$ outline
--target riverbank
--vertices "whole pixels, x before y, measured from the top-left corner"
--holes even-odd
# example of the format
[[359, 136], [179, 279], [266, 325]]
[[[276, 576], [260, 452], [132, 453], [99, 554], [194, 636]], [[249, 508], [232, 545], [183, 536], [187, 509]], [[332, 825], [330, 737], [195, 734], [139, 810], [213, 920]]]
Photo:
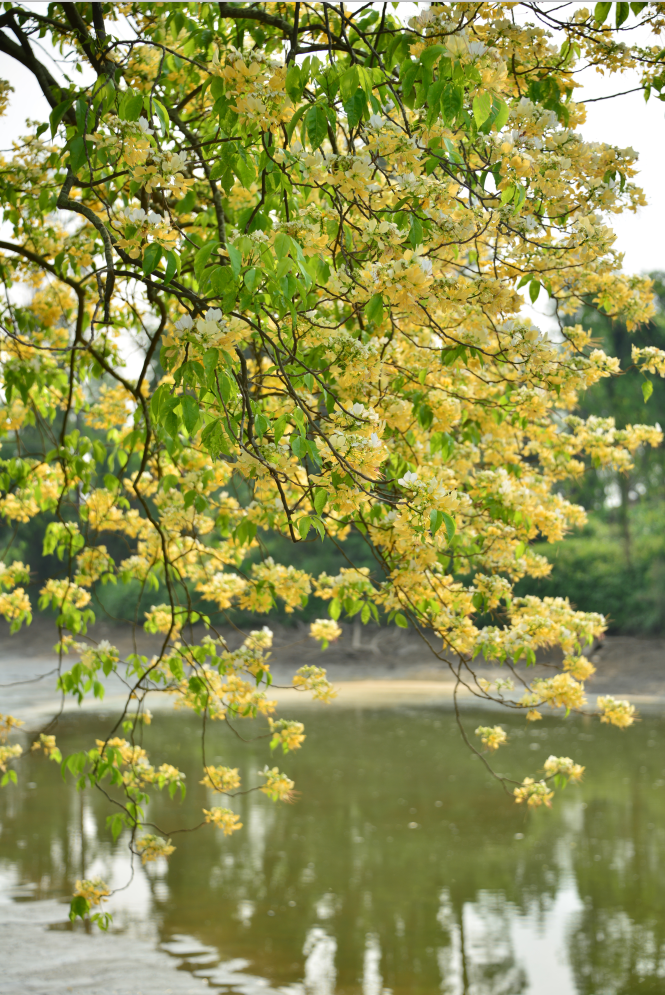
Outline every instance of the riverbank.
[[[275, 686], [271, 693], [283, 706], [301, 706], [311, 700], [290, 687], [294, 671], [305, 664], [325, 667], [338, 692], [334, 707], [388, 707], [396, 705], [451, 705], [456, 681], [449, 664], [435, 656], [425, 642], [414, 631], [344, 623], [342, 637], [323, 652], [304, 627], [274, 626], [274, 643], [270, 661]], [[53, 651], [55, 629], [43, 619], [36, 619], [31, 627], [14, 636], [0, 630], [0, 711], [11, 712], [35, 724], [57, 711], [61, 704], [55, 685], [57, 660]], [[629, 698], [640, 708], [665, 708], [665, 638], [646, 638], [611, 636], [586, 649], [598, 672], [586, 685], [590, 703], [603, 694]], [[93, 640], [109, 639], [125, 655], [135, 651], [151, 656], [159, 652], [162, 640], [139, 631], [135, 637], [130, 629], [99, 625], [89, 633]], [[103, 701], [91, 698], [84, 703], [85, 710], [108, 710], [120, 704], [127, 694], [118, 678], [105, 681], [106, 691]], [[518, 677], [552, 676], [561, 658], [559, 653], [539, 653], [536, 665], [527, 669], [522, 662], [516, 669]], [[474, 665], [476, 676], [491, 679], [510, 675], [507, 667], [496, 667], [479, 658]], [[223, 634], [231, 650], [240, 644], [245, 634], [229, 628]], [[154, 694], [150, 702], [151, 710], [171, 706], [171, 699]], [[466, 687], [459, 688], [461, 699], [473, 699], [476, 705], [484, 703]], [[65, 712], [78, 710], [75, 700], [65, 701]], [[204, 633], [193, 632], [195, 640]]]

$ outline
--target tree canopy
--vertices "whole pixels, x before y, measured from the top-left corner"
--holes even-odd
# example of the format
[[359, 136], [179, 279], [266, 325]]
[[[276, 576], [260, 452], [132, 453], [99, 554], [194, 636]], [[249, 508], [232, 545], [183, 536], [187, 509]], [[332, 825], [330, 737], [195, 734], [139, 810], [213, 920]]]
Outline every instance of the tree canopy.
[[[659, 428], [577, 411], [580, 393], [620, 372], [619, 360], [596, 346], [593, 328], [569, 321], [584, 302], [632, 330], [654, 314], [650, 279], [624, 273], [608, 217], [643, 205], [634, 150], [583, 140], [584, 105], [575, 102], [576, 72], [589, 63], [608, 75], [639, 66], [646, 95], [660, 96], [660, 48], [639, 48], [621, 33], [640, 22], [662, 32], [665, 4], [597, 4], [594, 11], [547, 3], [436, 3], [404, 25], [394, 4], [264, 3], [54, 3], [35, 9], [6, 2], [0, 20], [0, 51], [30, 69], [52, 109], [48, 120], [33, 122], [0, 167], [2, 313], [0, 514], [15, 532], [30, 520], [41, 522], [43, 549], [60, 564], [39, 590], [39, 609], [55, 614], [60, 690], [76, 699], [103, 694], [102, 675], [120, 674], [128, 689], [125, 709], [87, 750], [64, 760], [73, 776], [109, 792], [113, 832], [130, 827], [132, 848], [146, 862], [173, 849], [145, 814], [150, 789], [185, 789], [175, 765], [152, 765], [139, 742], [151, 698], [165, 692], [206, 720], [264, 715], [273, 748], [298, 749], [304, 737], [302, 723], [272, 717], [268, 628], [251, 631], [239, 650], [229, 651], [217, 629], [231, 606], [266, 615], [279, 604], [295, 613], [312, 593], [329, 603], [329, 617], [312, 622], [311, 635], [324, 646], [338, 635], [341, 616], [417, 629], [432, 653], [449, 664], [460, 687], [538, 720], [541, 708], [585, 709], [584, 682], [594, 671], [582, 651], [605, 628], [602, 615], [575, 610], [565, 597], [514, 597], [515, 582], [548, 574], [550, 563], [532, 549], [534, 540], [558, 541], [585, 516], [559, 486], [584, 474], [585, 462], [627, 471], [636, 453], [662, 440]], [[137, 581], [163, 598], [134, 622], [164, 638], [154, 659], [87, 638], [98, 588]], [[331, 540], [348, 559], [337, 575], [314, 574], [260, 554], [270, 533], [296, 544]], [[15, 631], [32, 620], [28, 565], [14, 558], [9, 542], [1, 577], [0, 612]], [[580, 777], [582, 769], [568, 757], [551, 757], [543, 770], [515, 785], [495, 773], [519, 803], [550, 804], [553, 786]], [[548, 294], [559, 320], [559, 334], [544, 335], [524, 313], [524, 287], [532, 302]], [[235, 768], [209, 766], [202, 757], [204, 784], [219, 795], [244, 790]], [[561, 646], [564, 665], [550, 678], [529, 678], [538, 648]], [[303, 667], [294, 676], [295, 686], [325, 700], [332, 692], [321, 667]], [[276, 800], [290, 797], [294, 782], [275, 765], [255, 788]], [[626, 728], [635, 715], [628, 701], [598, 699], [601, 720]], [[104, 883], [81, 881], [72, 911], [82, 915], [104, 898]], [[654, 374], [665, 372], [665, 353], [649, 345], [635, 348], [631, 362]], [[501, 726], [486, 726], [471, 746], [484, 759], [506, 739]], [[212, 804], [202, 818], [229, 833], [240, 827], [232, 810]], [[475, 676], [477, 656], [503, 664], [507, 678], [490, 683]], [[0, 746], [4, 782], [15, 779], [20, 743]], [[350, 537], [361, 537], [375, 565], [359, 567], [347, 553]], [[59, 760], [54, 734], [47, 726], [33, 745]], [[54, 49], [68, 72], [57, 79], [42, 53]], [[17, 720], [5, 717], [5, 740]], [[194, 639], [195, 622], [209, 633]]]

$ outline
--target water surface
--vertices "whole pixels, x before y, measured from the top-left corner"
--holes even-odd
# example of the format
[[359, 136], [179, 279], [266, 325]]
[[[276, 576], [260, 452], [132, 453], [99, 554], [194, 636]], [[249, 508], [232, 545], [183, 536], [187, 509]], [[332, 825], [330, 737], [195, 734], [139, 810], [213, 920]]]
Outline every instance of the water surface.
[[[589, 769], [583, 784], [558, 794], [552, 811], [526, 812], [507, 798], [462, 745], [451, 713], [441, 709], [334, 710], [304, 713], [309, 735], [301, 752], [274, 760], [292, 776], [301, 795], [293, 805], [274, 805], [258, 793], [235, 801], [245, 829], [229, 839], [213, 828], [172, 836], [177, 849], [168, 862], [136, 867], [130, 886], [113, 898], [114, 928], [151, 937], [221, 992], [331, 995], [648, 995], [665, 992], [665, 722], [649, 716], [626, 734], [586, 720], [544, 721], [534, 728], [508, 720], [511, 744], [498, 754], [499, 769], [518, 778], [532, 772], [519, 759], [525, 749], [535, 768], [551, 753], [571, 755]], [[20, 900], [68, 896], [77, 877], [99, 874], [117, 886], [127, 883], [131, 870], [122, 838], [114, 845], [106, 828], [108, 804], [96, 791], [64, 790], [57, 767], [31, 756], [23, 767], [21, 785], [0, 794], [0, 871], [4, 888]], [[145, 735], [152, 762], [173, 761], [188, 773], [188, 795], [183, 805], [158, 797], [149, 816], [165, 829], [194, 825], [213, 800], [199, 784], [200, 733], [196, 722], [183, 715], [158, 719]], [[208, 759], [238, 767], [249, 782], [270, 757], [265, 740], [245, 746], [222, 723], [210, 736]], [[65, 721], [58, 738], [65, 752], [91, 745], [100, 722], [83, 716]], [[468, 719], [471, 728], [489, 718], [486, 713]]]

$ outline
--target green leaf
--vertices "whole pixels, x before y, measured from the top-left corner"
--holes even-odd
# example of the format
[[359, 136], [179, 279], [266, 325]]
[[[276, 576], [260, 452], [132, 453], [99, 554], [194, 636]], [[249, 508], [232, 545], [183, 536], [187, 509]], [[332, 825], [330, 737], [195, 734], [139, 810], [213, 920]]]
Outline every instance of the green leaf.
[[402, 613], [398, 612], [394, 615], [394, 620], [397, 626], [401, 628], [408, 628], [408, 622], [405, 616]]
[[307, 454], [307, 449], [306, 440], [301, 436], [294, 433], [291, 435], [290, 442], [292, 451], [297, 458], [304, 458]]
[[495, 99], [495, 103], [498, 103], [499, 107], [498, 111], [493, 123], [493, 125], [498, 132], [503, 128], [507, 121], [509, 116], [509, 107], [504, 101]]
[[5, 772], [0, 782], [0, 787], [5, 787], [9, 782], [17, 784], [17, 775], [15, 770], [11, 769]]
[[444, 118], [449, 122], [453, 122], [462, 110], [464, 98], [464, 89], [460, 86], [448, 85], [444, 90], [441, 99], [441, 107]]
[[279, 443], [284, 433], [287, 422], [287, 415], [283, 413], [276, 421], [273, 426], [273, 437], [276, 445]]
[[367, 101], [363, 90], [358, 88], [354, 96], [344, 103], [344, 109], [346, 113], [349, 127], [352, 129], [356, 127], [367, 113]]
[[326, 490], [322, 488], [320, 488], [315, 491], [314, 498], [314, 506], [318, 516], [320, 516], [327, 502], [328, 494]]
[[372, 296], [363, 309], [367, 319], [374, 322], [379, 325], [383, 319], [384, 310], [382, 294], [379, 293]]
[[653, 393], [653, 383], [649, 380], [645, 380], [642, 384], [642, 391], [644, 399], [644, 403], [647, 403], [649, 399]]
[[596, 4], [594, 11], [594, 19], [599, 25], [604, 23], [610, 12], [612, 6], [612, 2], [601, 2]]
[[414, 248], [423, 242], [423, 229], [422, 224], [417, 216], [414, 214], [411, 218], [411, 223], [409, 235], [409, 242]]
[[366, 624], [369, 620], [371, 612], [369, 603], [364, 603], [361, 613], [361, 623]]
[[474, 98], [473, 103], [473, 108], [474, 118], [479, 129], [489, 117], [492, 109], [492, 97], [490, 93], [486, 92], [481, 95]]
[[456, 526], [454, 521], [452, 517], [446, 512], [442, 512], [444, 522], [449, 541], [451, 542], [456, 533]]
[[300, 67], [292, 64], [287, 72], [285, 87], [287, 93], [294, 104], [301, 99], [304, 85], [301, 72]]
[[196, 251], [194, 258], [194, 269], [197, 280], [200, 281], [203, 272], [213, 252], [218, 248], [219, 244], [218, 240], [212, 239]]
[[51, 131], [51, 137], [54, 137], [59, 124], [68, 110], [73, 104], [75, 97], [73, 95], [68, 97], [56, 106], [51, 112], [49, 116]]
[[535, 303], [538, 298], [541, 289], [541, 285], [539, 281], [535, 280], [531, 280], [529, 287], [529, 296], [532, 303]]
[[274, 244], [274, 249], [278, 260], [281, 260], [287, 256], [292, 249], [293, 245], [292, 241], [289, 235], [283, 232], [281, 232], [276, 236]]
[[390, 72], [396, 64], [402, 61], [405, 56], [409, 54], [409, 47], [411, 43], [411, 38], [403, 34], [396, 34], [393, 38], [388, 47], [386, 56], [384, 56], [384, 62], [386, 69]]
[[78, 895], [71, 899], [69, 917], [70, 921], [74, 922], [77, 917], [84, 918], [90, 909], [90, 904], [86, 898], [80, 895]]
[[143, 272], [148, 276], [155, 270], [161, 259], [162, 255], [162, 247], [156, 243], [151, 243], [146, 248], [143, 255], [143, 262], [142, 264]]
[[168, 250], [166, 254], [166, 266], [164, 282], [168, 284], [179, 269], [179, 257], [172, 250]]
[[233, 246], [228, 245], [227, 250], [231, 264], [232, 269], [235, 276], [238, 277], [242, 266], [242, 253]]
[[130, 92], [121, 100], [119, 111], [119, 115], [122, 120], [131, 121], [137, 121], [143, 108], [143, 94], [135, 94]]
[[425, 48], [420, 57], [420, 61], [427, 70], [431, 72], [433, 66], [436, 61], [445, 51], [444, 45], [435, 45]]
[[433, 509], [430, 513], [430, 522], [432, 536], [436, 534], [444, 521], [444, 517], [443, 512]]
[[192, 396], [188, 394], [184, 394], [181, 398], [181, 405], [184, 425], [188, 433], [191, 434], [199, 419], [200, 409], [198, 401]]
[[269, 427], [269, 421], [263, 414], [257, 413], [254, 417], [254, 430], [256, 435], [261, 439]]
[[313, 150], [317, 150], [328, 134], [328, 125], [327, 116], [322, 105], [316, 104], [310, 108], [305, 116], [305, 124], [307, 135]]
[[262, 275], [258, 268], [253, 267], [244, 273], [244, 284], [252, 294], [261, 283]]
[[354, 65], [340, 76], [339, 82], [340, 86], [340, 91], [343, 103], [346, 103], [355, 93], [359, 86], [358, 65]]
[[427, 120], [429, 126], [433, 122], [440, 111], [441, 97], [447, 84], [442, 80], [438, 80], [429, 87], [427, 94], [427, 104], [430, 109]]
[[168, 113], [164, 105], [159, 100], [154, 97], [151, 97], [150, 102], [156, 113], [161, 125], [162, 130], [164, 135], [168, 136], [169, 132], [169, 118]]
[[616, 27], [619, 28], [627, 19], [630, 13], [630, 6], [628, 2], [616, 2], [615, 7]]
[[306, 516], [298, 521], [297, 525], [297, 529], [300, 535], [301, 539], [305, 539], [309, 531], [312, 524], [312, 519]]
[[286, 129], [289, 143], [298, 124], [303, 116], [308, 111], [310, 104], [305, 104], [299, 108], [290, 120]]
[[86, 159], [85, 141], [81, 136], [77, 136], [68, 143], [69, 155], [69, 165], [73, 173], [76, 173], [81, 166], [85, 163]]

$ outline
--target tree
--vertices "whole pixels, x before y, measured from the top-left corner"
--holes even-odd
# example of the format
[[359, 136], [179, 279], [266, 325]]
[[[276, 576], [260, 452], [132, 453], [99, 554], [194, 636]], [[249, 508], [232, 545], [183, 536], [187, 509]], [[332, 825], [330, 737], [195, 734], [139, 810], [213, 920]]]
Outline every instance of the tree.
[[[558, 482], [581, 475], [586, 454], [605, 467], [627, 468], [637, 448], [661, 441], [658, 429], [573, 415], [580, 392], [620, 369], [581, 325], [562, 324], [585, 300], [633, 328], [652, 314], [650, 281], [622, 274], [605, 215], [641, 205], [633, 150], [586, 144], [575, 131], [585, 110], [573, 101], [574, 71], [586, 59], [614, 72], [640, 61], [649, 92], [660, 90], [658, 54], [618, 44], [604, 3], [564, 21], [535, 3], [515, 5], [541, 23], [521, 25], [504, 3], [435, 4], [404, 27], [385, 4], [351, 13], [331, 4], [53, 3], [44, 11], [7, 3], [0, 19], [0, 50], [32, 71], [52, 109], [2, 165], [0, 197], [12, 237], [0, 243], [5, 299], [2, 328], [3, 442], [1, 515], [16, 526], [45, 514], [44, 551], [58, 556], [63, 569], [43, 583], [38, 606], [57, 614], [60, 689], [76, 698], [102, 694], [101, 674], [120, 672], [128, 687], [127, 707], [91, 749], [65, 759], [78, 781], [112, 793], [114, 833], [129, 825], [133, 850], [148, 861], [173, 849], [143, 815], [151, 788], [185, 789], [177, 767], [151, 765], [139, 741], [148, 695], [167, 692], [206, 720], [267, 715], [273, 747], [298, 748], [303, 725], [271, 716], [268, 629], [252, 632], [234, 653], [217, 638], [216, 622], [232, 604], [267, 614], [280, 598], [293, 611], [313, 592], [329, 603], [329, 618], [313, 622], [312, 635], [324, 644], [337, 635], [340, 614], [416, 628], [430, 648], [473, 693], [540, 717], [538, 707], [584, 708], [584, 680], [593, 669], [580, 652], [604, 627], [602, 615], [574, 611], [565, 598], [512, 597], [514, 582], [550, 569], [530, 546], [535, 537], [558, 540], [584, 513], [556, 490]], [[90, 598], [101, 585], [134, 580], [165, 595], [137, 624], [163, 635], [162, 652], [153, 660], [82, 640], [94, 616]], [[377, 566], [316, 576], [267, 558], [246, 567], [248, 552], [272, 532], [299, 544], [327, 536], [343, 550], [351, 530], [362, 536]], [[31, 620], [27, 567], [8, 553], [0, 609], [15, 631]], [[569, 758], [552, 758], [545, 773], [514, 787], [517, 802], [550, 804], [551, 784], [580, 776]], [[552, 342], [520, 314], [524, 285], [533, 301], [544, 288], [562, 316], [561, 343]], [[526, 690], [517, 703], [474, 675], [473, 660], [478, 653], [505, 665]], [[515, 668], [550, 644], [563, 647], [563, 671], [532, 682]], [[57, 81], [37, 54], [43, 37], [92, 82]], [[616, 31], [631, 13], [660, 32], [663, 4], [617, 4]], [[220, 793], [240, 790], [236, 769], [208, 766], [203, 756], [204, 783]], [[325, 699], [332, 693], [321, 668], [300, 668], [293, 683]], [[82, 881], [71, 914], [84, 914], [104, 897], [104, 883]], [[633, 721], [632, 705], [603, 698], [600, 718], [624, 728]], [[293, 782], [273, 766], [260, 789], [274, 799], [289, 797]], [[230, 810], [214, 805], [203, 818], [229, 833], [240, 827]], [[662, 373], [665, 356], [646, 347], [636, 359]], [[478, 729], [486, 753], [501, 744], [503, 730]], [[59, 758], [49, 727], [34, 744]], [[140, 351], [140, 362], [127, 369], [128, 344]], [[20, 747], [2, 746], [5, 767]], [[195, 621], [211, 633], [193, 640]], [[24, 304], [13, 287], [30, 288]]]
[[[631, 507], [640, 496], [649, 501], [659, 498], [663, 484], [663, 449], [638, 452], [631, 471], [610, 475], [601, 469], [585, 476], [571, 491], [571, 495], [587, 508], [603, 512], [609, 496], [617, 507], [619, 524], [622, 532], [628, 561], [630, 557], [631, 536], [630, 529]], [[653, 424], [665, 423], [665, 385], [644, 373], [640, 383], [633, 375], [606, 378], [584, 397], [580, 397], [579, 410], [585, 416], [614, 417], [619, 428], [645, 417], [644, 404], [648, 403], [647, 417]], [[622, 321], [610, 319], [589, 304], [581, 308], [576, 317], [585, 327], [589, 327], [604, 349], [620, 359], [624, 370], [631, 370], [633, 346], [641, 349], [655, 346], [660, 349], [665, 345], [665, 324], [663, 316], [665, 293], [662, 274], [654, 273], [652, 277], [657, 310], [650, 322], [631, 334]], [[613, 484], [616, 494], [608, 493]]]

